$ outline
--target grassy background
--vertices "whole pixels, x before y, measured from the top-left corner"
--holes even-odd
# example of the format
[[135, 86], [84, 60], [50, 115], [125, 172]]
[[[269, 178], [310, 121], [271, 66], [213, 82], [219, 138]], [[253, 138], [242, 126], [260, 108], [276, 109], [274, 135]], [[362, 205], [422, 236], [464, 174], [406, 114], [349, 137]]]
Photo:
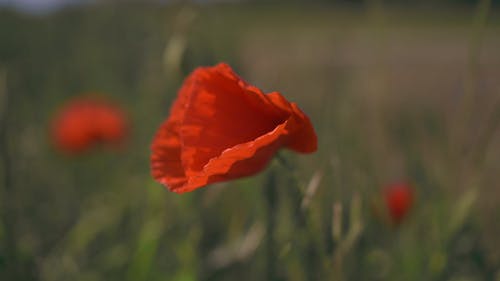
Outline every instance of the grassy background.
[[[1, 168], [0, 280], [267, 280], [500, 280], [499, 200], [500, 136], [500, 14], [484, 5], [452, 7], [444, 6], [396, 7], [369, 0], [364, 5], [247, 5], [157, 6], [153, 4], [102, 5], [68, 9], [45, 16], [30, 16], [0, 9]], [[275, 164], [258, 176], [216, 185], [184, 195], [171, 194], [151, 179], [149, 172], [149, 147], [153, 134], [166, 115], [183, 77], [198, 65], [213, 65], [221, 60], [230, 63], [245, 79], [267, 91], [277, 90], [299, 105], [311, 118], [319, 134], [319, 151], [313, 155], [283, 154], [293, 165], [292, 172]], [[119, 151], [98, 150], [78, 158], [64, 157], [52, 147], [47, 131], [52, 116], [65, 99], [93, 90], [120, 103], [129, 112], [133, 130], [126, 147]], [[398, 229], [385, 224], [381, 190], [388, 183], [402, 180], [414, 184], [418, 196], [410, 216]], [[302, 201], [316, 180], [320, 180], [307, 208], [301, 208]], [[275, 185], [277, 196], [269, 207], [269, 185]], [[273, 236], [265, 232], [274, 223]], [[268, 182], [274, 172], [276, 182]]]

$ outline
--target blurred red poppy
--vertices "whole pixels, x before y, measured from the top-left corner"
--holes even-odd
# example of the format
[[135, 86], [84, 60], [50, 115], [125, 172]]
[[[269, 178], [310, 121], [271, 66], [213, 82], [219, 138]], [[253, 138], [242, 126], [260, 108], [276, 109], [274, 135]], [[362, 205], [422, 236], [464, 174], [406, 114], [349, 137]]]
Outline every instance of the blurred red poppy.
[[414, 199], [413, 188], [409, 184], [405, 183], [398, 183], [387, 186], [384, 192], [384, 196], [386, 205], [388, 209], [389, 215], [392, 221], [395, 225], [399, 225], [407, 215], [411, 208], [413, 204]]
[[264, 169], [275, 153], [281, 148], [287, 148], [302, 153], [311, 153], [317, 150], [317, 138], [309, 118], [293, 103], [288, 102], [279, 92], [265, 94], [259, 89], [246, 83], [226, 64], [219, 64], [213, 67], [199, 67], [185, 80], [171, 109], [170, 115], [161, 126], [153, 140], [152, 147], [151, 165], [153, 177], [172, 191], [179, 193], [191, 191], [209, 184], [252, 175]]
[[125, 114], [120, 108], [113, 104], [102, 99], [88, 98], [77, 98], [65, 104], [53, 120], [51, 130], [52, 138], [55, 145], [61, 151], [72, 154], [82, 153], [97, 143], [102, 143], [114, 145], [121, 143], [125, 136], [128, 127]]

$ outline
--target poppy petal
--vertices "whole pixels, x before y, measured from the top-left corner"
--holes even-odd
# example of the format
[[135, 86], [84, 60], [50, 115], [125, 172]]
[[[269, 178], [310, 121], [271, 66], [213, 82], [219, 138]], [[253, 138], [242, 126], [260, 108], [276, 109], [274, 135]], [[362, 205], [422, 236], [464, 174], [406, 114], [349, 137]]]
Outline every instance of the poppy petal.
[[172, 107], [169, 118], [160, 128], [153, 141], [151, 163], [153, 177], [172, 191], [179, 193], [191, 191], [209, 184], [252, 175], [264, 169], [276, 152], [283, 147], [302, 153], [309, 153], [317, 150], [317, 138], [311, 123], [307, 116], [293, 103], [288, 102], [279, 92], [264, 94], [260, 89], [248, 84], [235, 74], [227, 64], [220, 64], [213, 67], [199, 67], [185, 81], [178, 94], [178, 98]]
[[209, 184], [253, 175], [261, 171], [268, 163], [283, 144], [286, 133], [287, 121], [277, 127], [272, 131], [259, 137], [255, 140], [240, 144], [223, 151], [220, 156], [211, 159], [203, 168], [203, 170], [190, 176], [188, 182], [182, 187], [172, 191], [180, 193], [191, 191]]
[[184, 171], [180, 158], [181, 152], [181, 144], [177, 133], [175, 129], [175, 123], [166, 121], [160, 128], [152, 145], [152, 149], [154, 152], [151, 157], [152, 176], [158, 181], [171, 189], [174, 189], [185, 184], [187, 180]]
[[57, 148], [66, 153], [75, 154], [82, 153], [97, 143], [101, 143], [116, 144], [124, 139], [127, 125], [125, 113], [117, 106], [104, 100], [85, 97], [79, 97], [72, 100], [63, 106], [61, 112], [55, 116], [52, 122], [52, 138]]
[[[183, 185], [187, 181], [181, 159], [181, 142], [179, 136], [179, 129], [185, 112], [188, 96], [181, 94], [174, 103], [171, 108], [170, 117], [162, 124], [155, 137], [151, 147], [153, 153], [151, 156], [151, 164], [152, 174], [155, 179], [166, 186], [171, 190]], [[188, 83], [189, 79], [188, 79], [179, 92], [184, 93], [189, 92], [192, 85], [192, 83]]]
[[286, 120], [288, 113], [273, 105], [264, 94], [253, 89], [247, 90], [239, 78], [233, 75], [226, 65], [220, 65], [213, 68], [202, 68], [192, 74], [195, 78], [188, 81], [194, 85], [189, 88], [191, 92], [180, 93], [189, 96], [189, 100], [180, 132], [180, 136], [183, 142], [182, 155], [182, 161], [188, 176], [193, 175], [202, 170], [209, 160], [220, 155], [226, 149], [255, 139], [271, 131]]

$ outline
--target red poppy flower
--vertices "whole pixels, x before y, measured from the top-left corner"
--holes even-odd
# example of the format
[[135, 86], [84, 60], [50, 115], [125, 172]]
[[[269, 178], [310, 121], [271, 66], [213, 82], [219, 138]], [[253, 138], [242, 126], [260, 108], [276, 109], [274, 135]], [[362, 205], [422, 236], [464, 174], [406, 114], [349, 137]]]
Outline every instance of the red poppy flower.
[[287, 148], [302, 153], [311, 153], [317, 150], [317, 137], [309, 119], [294, 103], [290, 103], [278, 92], [265, 94], [259, 89], [246, 83], [226, 64], [220, 64], [213, 67], [200, 67], [186, 78], [170, 111], [170, 115], [161, 126], [153, 140], [151, 162], [153, 177], [172, 191], [179, 193], [188, 192], [212, 183], [253, 175], [264, 169], [275, 153], [281, 148]]
[[390, 185], [386, 188], [384, 193], [385, 201], [391, 219], [394, 224], [399, 225], [407, 215], [413, 204], [414, 198], [413, 190], [411, 186], [405, 183], [398, 183]]
[[72, 154], [80, 153], [85, 151], [92, 146], [98, 143], [117, 144], [123, 140], [126, 134], [127, 124], [124, 112], [116, 106], [108, 102], [99, 99], [83, 98], [78, 98], [67, 103], [55, 117], [52, 124], [52, 139], [57, 148], [65, 152]]

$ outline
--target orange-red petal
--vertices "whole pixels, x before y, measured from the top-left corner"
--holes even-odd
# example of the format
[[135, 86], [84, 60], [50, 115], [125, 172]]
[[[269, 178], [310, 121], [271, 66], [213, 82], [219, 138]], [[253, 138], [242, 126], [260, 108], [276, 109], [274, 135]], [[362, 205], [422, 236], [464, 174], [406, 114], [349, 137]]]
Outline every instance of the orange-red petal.
[[396, 183], [388, 186], [385, 190], [385, 200], [390, 216], [392, 220], [395, 224], [400, 224], [409, 212], [412, 206], [414, 200], [414, 196], [412, 187], [408, 184], [403, 182], [404, 183]]
[[220, 64], [214, 67], [203, 67], [196, 70], [186, 79], [171, 110], [170, 116], [160, 128], [153, 142], [151, 162], [153, 177], [173, 191], [180, 193], [194, 190], [211, 183], [252, 175], [262, 170], [278, 150], [283, 147], [304, 153], [316, 151], [317, 140], [313, 127], [306, 115], [294, 104], [287, 101], [277, 92], [265, 95], [256, 87], [249, 85], [236, 75], [228, 65]]
[[125, 136], [127, 124], [125, 114], [117, 107], [102, 100], [98, 99], [86, 98], [79, 97], [67, 103], [55, 117], [52, 122], [51, 132], [53, 141], [57, 148], [64, 152], [73, 154], [83, 152], [98, 142], [116, 143], [122, 140]]

